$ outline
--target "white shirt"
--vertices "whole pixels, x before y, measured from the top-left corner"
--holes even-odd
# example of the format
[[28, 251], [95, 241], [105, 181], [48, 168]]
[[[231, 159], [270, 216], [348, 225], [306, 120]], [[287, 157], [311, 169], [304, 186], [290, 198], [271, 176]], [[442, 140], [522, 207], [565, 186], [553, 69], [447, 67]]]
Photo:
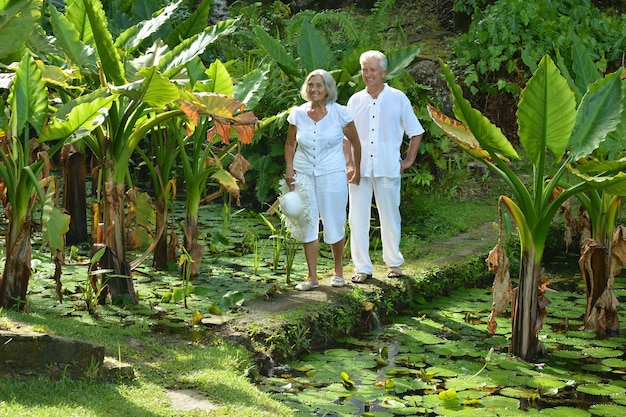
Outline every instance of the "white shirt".
[[377, 99], [373, 99], [365, 89], [356, 93], [349, 99], [347, 106], [354, 116], [354, 120], [361, 144], [361, 177], [400, 177], [400, 150], [405, 132], [408, 137], [424, 134], [424, 129], [415, 114], [408, 98], [403, 92], [385, 84]]
[[311, 108], [311, 103], [307, 102], [299, 106], [293, 106], [287, 119], [290, 124], [295, 125], [297, 129], [296, 135], [297, 145], [293, 162], [294, 170], [308, 175], [321, 175], [339, 171], [345, 171], [346, 165], [343, 149], [344, 127], [353, 120], [347, 108], [334, 102], [326, 104], [327, 114], [317, 122], [308, 117], [307, 111]]

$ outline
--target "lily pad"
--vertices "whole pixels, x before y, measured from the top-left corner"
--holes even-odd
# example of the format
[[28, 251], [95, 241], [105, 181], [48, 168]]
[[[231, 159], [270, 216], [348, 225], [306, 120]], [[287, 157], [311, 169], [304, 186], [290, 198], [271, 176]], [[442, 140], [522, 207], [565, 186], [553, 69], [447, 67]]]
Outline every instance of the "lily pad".
[[566, 359], [578, 359], [585, 356], [579, 351], [575, 350], [557, 350], [550, 353], [551, 356]]
[[625, 406], [609, 404], [593, 404], [589, 409], [592, 415], [596, 416], [609, 417], [622, 416], [626, 416], [626, 408]]
[[599, 383], [595, 384], [587, 384], [581, 385], [577, 387], [577, 391], [593, 395], [602, 396], [606, 396], [614, 394], [623, 394], [626, 390], [624, 387], [619, 387], [615, 385], [609, 384], [602, 384]]
[[556, 394], [558, 391], [566, 386], [566, 382], [560, 379], [550, 375], [542, 374], [528, 379], [527, 385], [533, 388], [539, 389], [542, 394]]
[[603, 358], [607, 358], [618, 357], [623, 355], [623, 351], [613, 349], [609, 348], [599, 347], [592, 347], [588, 348], [584, 348], [582, 351], [591, 357], [596, 358], [602, 359]]
[[588, 411], [570, 407], [562, 406], [558, 406], [560, 407], [546, 408], [541, 410], [539, 414], [552, 417], [588, 417], [591, 415]]
[[499, 391], [500, 395], [508, 397], [523, 399], [530, 400], [538, 397], [538, 394], [536, 390], [529, 389], [520, 387], [505, 387]]
[[610, 359], [605, 359], [601, 361], [601, 364], [613, 368], [615, 371], [615, 368], [622, 368], [626, 369], [626, 360], [622, 359], [614, 358], [608, 358]]

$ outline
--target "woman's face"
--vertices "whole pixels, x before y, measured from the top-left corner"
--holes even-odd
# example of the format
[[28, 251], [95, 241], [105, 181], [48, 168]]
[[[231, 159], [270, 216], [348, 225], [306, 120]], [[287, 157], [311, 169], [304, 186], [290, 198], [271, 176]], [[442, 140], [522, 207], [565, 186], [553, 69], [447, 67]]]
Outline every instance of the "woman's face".
[[326, 103], [327, 93], [324, 81], [320, 75], [315, 75], [310, 77], [307, 86], [307, 90], [309, 98], [313, 102]]

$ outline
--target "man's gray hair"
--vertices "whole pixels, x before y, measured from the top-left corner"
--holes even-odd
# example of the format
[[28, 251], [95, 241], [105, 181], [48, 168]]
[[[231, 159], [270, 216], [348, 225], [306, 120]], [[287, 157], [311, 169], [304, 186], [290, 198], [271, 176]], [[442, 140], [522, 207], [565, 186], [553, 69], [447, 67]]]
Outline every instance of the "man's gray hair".
[[326, 103], [336, 102], [338, 94], [336, 85], [335, 81], [329, 72], [325, 70], [321, 69], [316, 69], [308, 74], [301, 88], [300, 93], [301, 97], [306, 101], [311, 101], [307, 91], [307, 86], [312, 76], [321, 76], [325, 86], [327, 94]]
[[370, 51], [363, 52], [360, 56], [360, 64], [363, 65], [365, 61], [367, 61], [371, 59], [375, 59], [379, 61], [380, 67], [385, 71], [387, 71], [388, 62], [386, 56], [382, 52], [375, 50], [368, 50]]

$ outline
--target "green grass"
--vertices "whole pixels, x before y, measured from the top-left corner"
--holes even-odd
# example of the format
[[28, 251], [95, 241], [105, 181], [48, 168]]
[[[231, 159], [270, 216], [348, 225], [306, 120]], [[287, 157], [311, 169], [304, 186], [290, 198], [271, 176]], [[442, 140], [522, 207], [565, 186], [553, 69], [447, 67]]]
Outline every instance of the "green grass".
[[[253, 367], [249, 352], [239, 346], [233, 346], [217, 338], [209, 337], [194, 342], [152, 333], [140, 324], [126, 327], [99, 322], [89, 325], [70, 318], [61, 318], [44, 311], [31, 314], [21, 314], [4, 311], [2, 321], [4, 327], [11, 327], [10, 320], [33, 324], [38, 330], [105, 344], [107, 356], [111, 356], [133, 365], [136, 378], [131, 381], [115, 383], [103, 383], [92, 380], [77, 381], [64, 378], [59, 381], [51, 381], [45, 378], [20, 378], [0, 377], [0, 416], [30, 415], [35, 417], [68, 416], [216, 416], [291, 416], [288, 408], [271, 399], [256, 388], [247, 374]], [[185, 411], [173, 409], [166, 394], [166, 389], [191, 388], [206, 396], [206, 400], [218, 408], [214, 411], [195, 410]]]
[[[115, 383], [102, 383], [94, 379], [50, 381], [42, 378], [0, 377], [0, 416], [27, 415], [36, 417], [63, 416], [235, 416], [239, 417], [290, 416], [294, 413], [254, 385], [255, 365], [250, 352], [240, 345], [234, 346], [220, 338], [212, 329], [200, 326], [199, 331], [190, 332], [188, 325], [195, 310], [207, 317], [211, 305], [218, 303], [227, 314], [229, 305], [224, 305], [224, 295], [239, 291], [245, 301], [261, 296], [274, 286], [286, 288], [284, 270], [271, 268], [272, 248], [264, 245], [271, 231], [257, 216], [241, 214], [233, 218], [221, 241], [205, 254], [200, 277], [192, 281], [194, 292], [188, 296], [189, 308], [184, 308], [181, 300], [163, 301], [163, 295], [182, 287], [182, 278], [176, 270], [160, 272], [143, 265], [135, 272], [135, 286], [139, 296], [139, 305], [97, 306], [97, 316], [85, 311], [84, 292], [88, 251], [82, 248], [74, 264], [65, 265], [62, 279], [64, 292], [63, 304], [58, 303], [51, 278], [53, 273], [48, 254], [40, 251], [38, 246], [33, 248], [34, 272], [29, 284], [28, 313], [0, 311], [0, 327], [27, 326], [37, 331], [101, 343], [106, 347], [105, 355], [134, 366], [135, 380]], [[408, 263], [416, 264], [434, 257], [437, 242], [497, 219], [497, 193], [495, 188], [477, 187], [471, 176], [461, 175], [454, 179], [446, 178], [458, 186], [453, 189], [445, 185], [417, 191], [403, 200], [403, 236], [401, 248]], [[218, 408], [214, 411], [173, 409], [167, 394], [168, 389], [195, 389]], [[203, 232], [200, 243], [209, 246], [210, 231], [221, 230], [221, 204], [203, 207], [200, 221]], [[246, 236], [244, 230], [258, 230], [262, 251], [258, 275], [253, 273], [253, 253], [239, 251]], [[321, 275], [333, 269], [329, 248], [322, 243], [318, 269]], [[307, 271], [301, 248], [295, 258], [293, 282], [303, 279]], [[169, 311], [164, 319], [154, 318], [156, 305]], [[374, 261], [380, 263], [380, 246], [372, 253]], [[346, 275], [352, 269], [346, 258]], [[487, 191], [476, 194], [477, 189]]]

